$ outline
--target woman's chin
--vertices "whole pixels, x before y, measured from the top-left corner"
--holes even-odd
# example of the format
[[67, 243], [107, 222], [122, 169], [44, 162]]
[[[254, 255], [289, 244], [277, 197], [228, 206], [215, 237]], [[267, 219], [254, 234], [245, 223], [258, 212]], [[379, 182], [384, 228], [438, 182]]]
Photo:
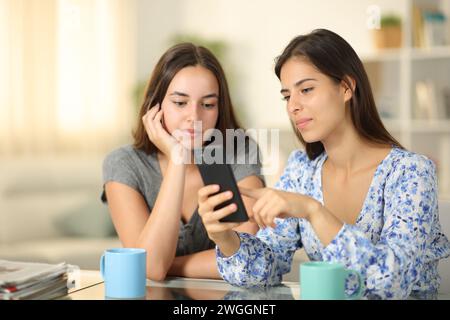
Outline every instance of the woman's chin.
[[307, 133], [301, 133], [301, 135], [304, 141], [307, 143], [312, 144], [310, 143], [320, 142], [321, 140], [321, 138], [316, 135], [314, 135], [309, 132]]
[[200, 142], [198, 142], [193, 140], [191, 141], [184, 141], [180, 142], [182, 146], [188, 150], [192, 151], [196, 149], [201, 149], [203, 145], [200, 140]]

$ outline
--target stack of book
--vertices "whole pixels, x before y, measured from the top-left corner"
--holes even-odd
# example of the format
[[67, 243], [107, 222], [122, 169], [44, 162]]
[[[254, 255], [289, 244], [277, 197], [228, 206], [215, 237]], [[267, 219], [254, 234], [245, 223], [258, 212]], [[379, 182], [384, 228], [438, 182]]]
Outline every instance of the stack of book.
[[434, 82], [429, 79], [418, 81], [417, 80], [416, 84], [416, 97], [415, 104], [413, 110], [413, 115], [415, 119], [430, 120], [434, 120], [438, 119], [442, 115], [438, 107], [437, 98], [437, 94]]
[[441, 10], [432, 7], [428, 8], [421, 8], [417, 6], [413, 6], [413, 39], [414, 47], [423, 48], [427, 48], [437, 46], [444, 46], [448, 44], [447, 23], [447, 18]]
[[53, 299], [67, 295], [69, 289], [74, 285], [73, 280], [69, 278], [69, 273], [73, 271], [75, 267], [65, 263], [55, 264], [34, 263], [0, 260], [0, 300], [19, 300], [23, 299], [30, 300], [44, 300]]

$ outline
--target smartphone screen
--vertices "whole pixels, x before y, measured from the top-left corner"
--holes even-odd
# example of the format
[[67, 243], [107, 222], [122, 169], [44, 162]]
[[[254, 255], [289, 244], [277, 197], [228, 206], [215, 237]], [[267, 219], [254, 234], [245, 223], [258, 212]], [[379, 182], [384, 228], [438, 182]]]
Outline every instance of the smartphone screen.
[[220, 186], [219, 194], [226, 191], [232, 191], [234, 197], [215, 207], [214, 210], [218, 210], [230, 204], [235, 203], [237, 206], [237, 210], [229, 215], [219, 220], [222, 222], [244, 222], [250, 220], [247, 213], [241, 196], [232, 170], [230, 165], [225, 163], [223, 164], [215, 164], [217, 163], [207, 164], [203, 163], [201, 164], [197, 164], [204, 183], [206, 185], [216, 184]]

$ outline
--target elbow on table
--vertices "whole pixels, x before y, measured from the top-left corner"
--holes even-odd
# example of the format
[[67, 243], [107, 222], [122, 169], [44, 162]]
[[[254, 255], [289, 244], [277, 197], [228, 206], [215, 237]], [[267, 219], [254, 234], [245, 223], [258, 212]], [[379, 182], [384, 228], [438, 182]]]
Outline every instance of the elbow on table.
[[164, 281], [167, 275], [168, 270], [164, 269], [166, 268], [158, 267], [155, 267], [151, 268], [147, 268], [146, 275], [147, 273], [147, 278], [154, 281]]

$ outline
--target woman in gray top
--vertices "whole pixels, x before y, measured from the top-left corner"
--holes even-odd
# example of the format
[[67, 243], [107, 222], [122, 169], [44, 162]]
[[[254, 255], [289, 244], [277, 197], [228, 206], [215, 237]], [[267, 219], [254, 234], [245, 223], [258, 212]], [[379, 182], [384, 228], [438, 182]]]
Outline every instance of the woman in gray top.
[[[147, 277], [153, 280], [162, 280], [168, 275], [205, 278], [220, 278], [217, 268], [213, 241], [209, 239], [198, 213], [198, 190], [204, 186], [197, 167], [192, 161], [185, 161], [193, 155], [193, 148], [202, 147], [211, 129], [221, 130], [225, 147], [229, 145], [225, 135], [226, 129], [238, 129], [224, 73], [218, 61], [209, 50], [185, 42], [170, 48], [160, 59], [151, 76], [140, 111], [137, 127], [133, 133], [134, 144], [114, 150], [106, 158], [103, 165], [104, 187], [102, 198], [108, 205], [115, 228], [124, 247], [139, 247], [147, 250]], [[245, 136], [246, 148], [238, 150], [236, 161], [231, 166], [239, 186], [250, 188], [264, 187], [257, 147], [253, 141]], [[239, 226], [236, 230], [253, 234], [259, 229], [255, 222], [248, 222]], [[254, 200], [244, 197], [243, 201], [250, 216]], [[225, 148], [226, 155], [235, 154], [236, 148]], [[244, 159], [256, 160], [245, 163]], [[230, 212], [236, 209], [230, 206]]]

